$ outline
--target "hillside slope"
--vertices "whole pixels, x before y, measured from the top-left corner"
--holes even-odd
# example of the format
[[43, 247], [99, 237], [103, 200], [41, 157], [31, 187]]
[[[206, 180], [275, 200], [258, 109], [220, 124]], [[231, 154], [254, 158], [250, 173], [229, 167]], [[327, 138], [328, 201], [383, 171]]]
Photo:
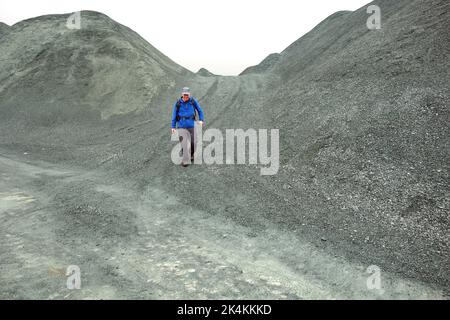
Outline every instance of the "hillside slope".
[[[275, 239], [294, 238], [332, 256], [337, 256], [362, 266], [376, 265], [386, 272], [420, 282], [448, 293], [450, 286], [448, 258], [450, 254], [449, 223], [449, 168], [450, 44], [450, 5], [447, 0], [376, 1], [382, 11], [382, 30], [369, 31], [366, 26], [366, 6], [354, 12], [337, 12], [279, 54], [271, 55], [259, 65], [250, 67], [238, 77], [196, 75], [171, 61], [132, 31], [101, 14], [82, 11], [87, 23], [79, 30], [69, 30], [64, 26], [68, 15], [39, 17], [15, 24], [0, 40], [0, 150], [72, 168], [106, 172], [111, 180], [129, 185], [139, 199], [152, 198], [148, 191], [157, 189], [158, 198], [175, 197], [189, 209], [166, 206], [189, 221], [188, 212], [202, 212], [204, 219], [221, 219], [229, 224], [245, 227], [246, 237], [260, 239], [269, 234]], [[189, 85], [205, 111], [207, 128], [280, 128], [280, 169], [277, 175], [261, 177], [256, 166], [192, 166], [186, 169], [172, 165], [169, 123], [171, 109], [181, 87]], [[96, 193], [90, 198], [82, 183], [58, 187], [43, 179], [44, 187], [59, 189], [55, 203], [69, 203], [55, 219], [68, 219], [77, 205], [98, 209], [106, 220], [118, 214]], [[260, 255], [277, 255], [276, 261], [295, 274], [310, 272], [320, 281], [336, 284], [322, 273], [307, 269], [304, 255], [292, 255], [296, 248], [286, 245]], [[102, 231], [104, 221], [91, 220], [87, 211], [86, 218]], [[68, 199], [65, 191], [83, 196]], [[77, 225], [76, 229], [81, 235], [84, 229]], [[120, 218], [114, 228], [120, 230]], [[132, 230], [128, 220], [125, 230]]]
[[113, 21], [103, 14], [83, 10], [81, 14], [82, 27], [78, 29], [70, 29], [65, 26], [69, 15], [54, 15], [35, 18], [20, 22], [9, 28], [9, 32], [0, 39], [0, 97], [3, 116], [20, 117], [32, 122], [71, 121], [80, 118], [87, 120], [98, 118], [104, 119], [116, 114], [142, 111], [162, 92], [169, 89], [174, 90], [177, 78], [190, 72], [176, 64], [153, 47], [133, 31]]

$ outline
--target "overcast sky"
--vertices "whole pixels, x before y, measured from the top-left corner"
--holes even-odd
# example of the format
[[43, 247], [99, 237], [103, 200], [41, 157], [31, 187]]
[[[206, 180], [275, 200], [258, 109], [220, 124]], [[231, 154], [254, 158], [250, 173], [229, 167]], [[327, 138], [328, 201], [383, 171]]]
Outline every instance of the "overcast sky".
[[154, 46], [179, 64], [195, 72], [202, 66], [214, 73], [225, 75], [236, 75], [249, 66], [257, 64], [269, 54], [275, 52], [280, 52], [331, 14], [340, 10], [355, 10], [367, 4], [370, 0], [242, 0], [132, 0], [124, 1], [102, 0], [27, 0], [0, 0], [0, 21], [11, 25], [21, 20], [45, 14], [66, 13], [82, 10], [92, 10], [101, 12], [136, 31]]

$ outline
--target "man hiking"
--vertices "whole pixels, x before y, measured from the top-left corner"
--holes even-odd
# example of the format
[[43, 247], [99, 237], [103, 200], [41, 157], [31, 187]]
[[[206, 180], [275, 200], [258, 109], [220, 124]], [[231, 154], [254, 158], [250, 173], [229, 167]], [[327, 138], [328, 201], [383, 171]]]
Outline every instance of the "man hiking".
[[196, 111], [198, 114], [198, 125], [203, 126], [204, 118], [203, 112], [199, 104], [191, 95], [189, 87], [184, 87], [182, 90], [182, 95], [173, 106], [172, 123], [172, 133], [176, 132], [178, 127], [179, 139], [181, 143], [183, 158], [181, 164], [185, 168], [189, 163], [194, 160], [194, 155], [197, 143], [196, 138], [196, 134], [194, 129], [195, 125]]

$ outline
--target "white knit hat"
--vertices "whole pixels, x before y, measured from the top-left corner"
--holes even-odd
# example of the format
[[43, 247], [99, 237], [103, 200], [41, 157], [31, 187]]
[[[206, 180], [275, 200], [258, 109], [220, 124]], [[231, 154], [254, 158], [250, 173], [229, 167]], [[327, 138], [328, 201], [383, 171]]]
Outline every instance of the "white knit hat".
[[190, 96], [190, 91], [189, 87], [184, 87], [182, 90], [182, 95], [186, 94]]

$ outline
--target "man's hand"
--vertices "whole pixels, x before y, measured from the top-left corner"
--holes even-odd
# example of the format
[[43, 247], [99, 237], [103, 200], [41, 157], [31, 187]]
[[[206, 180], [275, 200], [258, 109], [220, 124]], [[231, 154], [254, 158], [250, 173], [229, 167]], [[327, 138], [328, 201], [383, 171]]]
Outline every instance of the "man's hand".
[[203, 123], [203, 121], [198, 121], [199, 125], [202, 126], [203, 126], [204, 121]]
[[173, 135], [176, 131], [176, 128], [172, 128], [171, 131]]

